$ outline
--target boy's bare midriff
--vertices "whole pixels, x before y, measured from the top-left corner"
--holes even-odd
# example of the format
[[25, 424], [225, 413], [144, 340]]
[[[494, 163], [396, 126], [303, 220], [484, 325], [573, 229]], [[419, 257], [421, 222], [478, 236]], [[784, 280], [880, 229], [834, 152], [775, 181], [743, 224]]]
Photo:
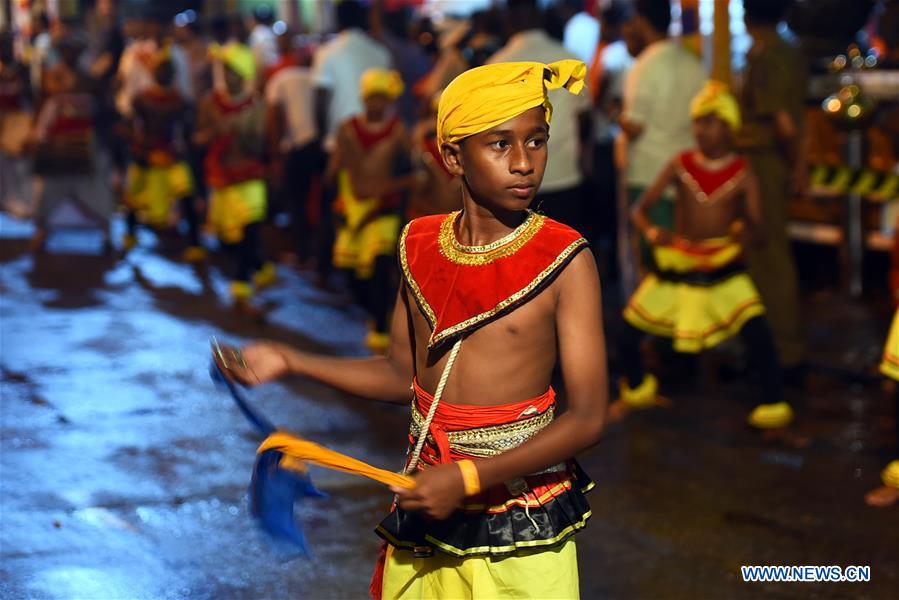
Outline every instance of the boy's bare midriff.
[[677, 182], [677, 199], [675, 209], [675, 234], [688, 240], [697, 241], [730, 236], [734, 234], [733, 227], [734, 223], [745, 218], [744, 211], [744, 190], [742, 185], [738, 185], [733, 189], [712, 202], [702, 202], [681, 182]]
[[[547, 391], [557, 357], [555, 320], [557, 293], [555, 281], [533, 299], [509, 313], [477, 330], [463, 340], [458, 357], [446, 385], [442, 399], [444, 403], [492, 406], [513, 403], [542, 395]], [[409, 298], [417, 381], [427, 393], [435, 393], [453, 342], [449, 342], [430, 352], [426, 346], [432, 330], [413, 298]]]

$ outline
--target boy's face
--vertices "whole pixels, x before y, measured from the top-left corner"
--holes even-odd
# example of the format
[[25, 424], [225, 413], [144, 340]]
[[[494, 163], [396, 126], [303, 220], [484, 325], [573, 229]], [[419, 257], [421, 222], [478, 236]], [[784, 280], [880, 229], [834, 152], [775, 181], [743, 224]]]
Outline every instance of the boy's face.
[[367, 116], [372, 120], [377, 121], [383, 119], [391, 102], [390, 98], [383, 94], [371, 94], [366, 97], [363, 100]]
[[244, 79], [234, 70], [226, 64], [224, 70], [226, 85], [228, 89], [229, 93], [236, 95], [244, 91], [245, 87]]
[[467, 137], [459, 143], [445, 143], [442, 150], [445, 162], [453, 175], [463, 177], [474, 199], [483, 206], [508, 211], [518, 211], [526, 209], [535, 197], [544, 174], [548, 154], [547, 147], [549, 128], [545, 119], [545, 107], [538, 106], [484, 132]]
[[692, 123], [693, 133], [695, 139], [698, 147], [703, 154], [717, 154], [730, 149], [732, 141], [731, 132], [730, 128], [727, 123], [715, 114], [711, 113], [694, 119]]

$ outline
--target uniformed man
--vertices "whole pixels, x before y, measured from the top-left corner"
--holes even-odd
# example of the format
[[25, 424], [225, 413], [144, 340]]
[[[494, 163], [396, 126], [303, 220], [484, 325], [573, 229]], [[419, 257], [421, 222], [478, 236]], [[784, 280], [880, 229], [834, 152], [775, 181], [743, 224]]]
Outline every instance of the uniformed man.
[[749, 271], [762, 296], [773, 331], [781, 361], [786, 371], [795, 378], [800, 374], [804, 351], [799, 314], [798, 284], [795, 264], [787, 231], [787, 200], [795, 194], [804, 194], [807, 187], [807, 164], [803, 141], [803, 102], [805, 94], [806, 69], [799, 51], [780, 36], [776, 28], [792, 2], [782, 0], [744, 0], [744, 11], [747, 28], [754, 41], [748, 55], [743, 88], [740, 100], [743, 117], [743, 126], [738, 137], [738, 145], [749, 160], [759, 180], [767, 244], [748, 252]]

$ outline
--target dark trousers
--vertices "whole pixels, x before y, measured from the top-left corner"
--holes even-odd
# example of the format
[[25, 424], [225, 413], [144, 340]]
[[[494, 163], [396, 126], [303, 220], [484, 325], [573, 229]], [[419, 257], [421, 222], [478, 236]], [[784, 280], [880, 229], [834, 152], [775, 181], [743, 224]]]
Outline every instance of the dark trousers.
[[[783, 378], [771, 329], [764, 316], [758, 316], [748, 320], [738, 334], [744, 345], [750, 365], [756, 375], [762, 398], [762, 403], [773, 403], [783, 401]], [[629, 385], [632, 389], [640, 385], [645, 375], [642, 355], [640, 349], [640, 343], [645, 334], [640, 330], [626, 322], [618, 342], [619, 354], [624, 373]]]
[[235, 261], [235, 266], [233, 280], [241, 282], [249, 282], [254, 272], [258, 271], [263, 265], [263, 261], [261, 257], [259, 232], [260, 222], [248, 224], [245, 228], [243, 237], [239, 242], [232, 244], [223, 244], [224, 248], [231, 254]]
[[[200, 246], [199, 233], [199, 217], [196, 208], [193, 196], [187, 196], [179, 200], [181, 215], [185, 220], [188, 229], [187, 233], [189, 245], [196, 246]], [[138, 224], [136, 211], [128, 209], [127, 218], [127, 230], [130, 235], [136, 235], [136, 232]]]
[[397, 265], [397, 260], [395, 256], [381, 256], [376, 259], [373, 276], [367, 279], [358, 279], [350, 272], [351, 289], [356, 303], [363, 307], [374, 321], [376, 332], [385, 333], [389, 331], [389, 316], [396, 290], [395, 280]]
[[322, 171], [323, 158], [320, 146], [316, 141], [303, 146], [291, 149], [285, 157], [284, 172], [284, 196], [291, 215], [291, 220], [297, 253], [301, 260], [305, 260], [310, 257], [314, 246], [313, 239], [314, 233], [310, 226], [308, 214], [311, 188], [314, 176]]
[[585, 206], [587, 227], [585, 233], [593, 246], [605, 273], [612, 275], [617, 271], [617, 237], [618, 233], [617, 222], [618, 215], [617, 174], [614, 162], [614, 151], [612, 142], [594, 144], [593, 176], [588, 183]]

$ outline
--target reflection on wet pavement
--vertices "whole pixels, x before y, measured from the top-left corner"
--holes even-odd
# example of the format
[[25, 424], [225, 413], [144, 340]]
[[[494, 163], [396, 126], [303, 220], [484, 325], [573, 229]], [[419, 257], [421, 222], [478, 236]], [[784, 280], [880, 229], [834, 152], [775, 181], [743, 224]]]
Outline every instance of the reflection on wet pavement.
[[[0, 425], [0, 598], [364, 598], [378, 545], [372, 530], [391, 499], [385, 488], [340, 474], [315, 470], [315, 481], [331, 498], [305, 503], [300, 509], [315, 556], [309, 560], [272, 543], [256, 529], [247, 512], [246, 489], [258, 437], [208, 375], [208, 340], [213, 334], [233, 343], [264, 336], [325, 353], [363, 354], [364, 316], [340, 296], [316, 290], [305, 276], [282, 269], [283, 284], [263, 293], [270, 310], [265, 326], [239, 317], [226, 306], [226, 283], [215, 264], [201, 269], [176, 262], [164, 247], [137, 250], [123, 260], [97, 255], [88, 232], [61, 232], [46, 255], [27, 255], [27, 228], [0, 217], [0, 323], [2, 406]], [[832, 295], [812, 295], [806, 304], [828, 324], [810, 331], [821, 367], [800, 402], [802, 443], [766, 440], [742, 425], [754, 392], [746, 381], [721, 382], [706, 373], [733, 356], [728, 348], [704, 359], [704, 381], [694, 392], [675, 394], [673, 408], [638, 414], [609, 430], [605, 440], [583, 457], [584, 466], [599, 484], [590, 497], [595, 516], [578, 541], [584, 598], [770, 598], [889, 598], [899, 589], [899, 509], [866, 508], [863, 493], [878, 483], [878, 472], [891, 456], [892, 405], [869, 370], [886, 316], [864, 305], [839, 306]], [[252, 391], [252, 399], [278, 424], [383, 467], [400, 466], [408, 415], [402, 407], [366, 404], [309, 381], [293, 380]], [[743, 584], [739, 568], [743, 565], [871, 565], [872, 581], [866, 584]], [[860, 373], [853, 383], [837, 372], [846, 364]]]

